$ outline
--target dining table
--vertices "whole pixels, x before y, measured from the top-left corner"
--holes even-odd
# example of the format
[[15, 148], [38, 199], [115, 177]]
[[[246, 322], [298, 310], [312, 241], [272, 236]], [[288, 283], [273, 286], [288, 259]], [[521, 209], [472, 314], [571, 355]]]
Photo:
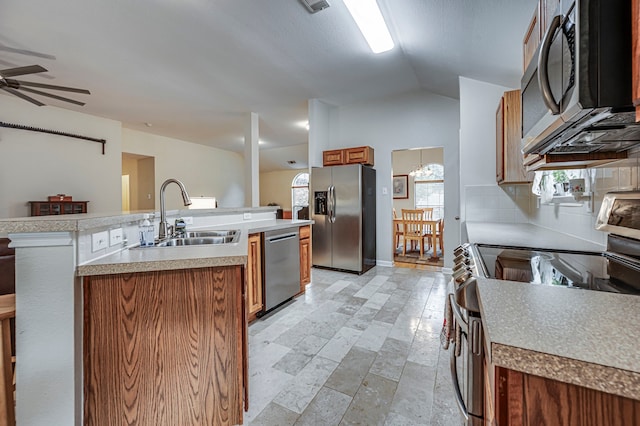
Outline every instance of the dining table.
[[[442, 218], [433, 218], [431, 219], [424, 219], [421, 221], [425, 229], [432, 229], [431, 236], [431, 241], [433, 249], [432, 256], [429, 258], [433, 260], [437, 260], [440, 258], [437, 254], [436, 245], [438, 238], [438, 231], [440, 231], [440, 226], [442, 222]], [[404, 227], [404, 222], [402, 218], [393, 218], [394, 230], [398, 225], [403, 231]], [[395, 239], [392, 240], [394, 245], [393, 252], [395, 253], [396, 248], [395, 243]], [[404, 245], [404, 239], [403, 242]]]

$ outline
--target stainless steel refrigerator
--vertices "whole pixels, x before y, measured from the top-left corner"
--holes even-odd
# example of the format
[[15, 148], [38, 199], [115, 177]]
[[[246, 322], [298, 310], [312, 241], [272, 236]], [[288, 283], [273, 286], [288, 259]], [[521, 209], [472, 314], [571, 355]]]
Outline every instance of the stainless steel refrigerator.
[[364, 165], [346, 165], [320, 168], [312, 168], [311, 183], [312, 218], [315, 222], [312, 227], [312, 264], [316, 266], [359, 273], [365, 272], [376, 264], [376, 175], [374, 169]]

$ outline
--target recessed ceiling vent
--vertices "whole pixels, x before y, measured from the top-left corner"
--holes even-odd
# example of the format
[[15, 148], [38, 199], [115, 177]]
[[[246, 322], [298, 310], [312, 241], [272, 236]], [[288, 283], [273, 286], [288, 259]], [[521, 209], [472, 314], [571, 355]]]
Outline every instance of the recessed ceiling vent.
[[330, 6], [329, 2], [325, 0], [300, 0], [305, 6], [309, 11], [311, 13], [315, 13], [327, 8]]

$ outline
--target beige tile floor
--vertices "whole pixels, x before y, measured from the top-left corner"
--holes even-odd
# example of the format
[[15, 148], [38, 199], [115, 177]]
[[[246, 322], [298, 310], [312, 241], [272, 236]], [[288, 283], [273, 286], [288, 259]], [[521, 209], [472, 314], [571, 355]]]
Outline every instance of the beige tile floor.
[[251, 324], [249, 328], [249, 411], [245, 413], [245, 425], [407, 425], [462, 425], [462, 419], [455, 404], [448, 363], [449, 353], [440, 348], [439, 335], [442, 323], [446, 282], [443, 273], [404, 268], [376, 267], [361, 276], [314, 268], [306, 293], [279, 310]]

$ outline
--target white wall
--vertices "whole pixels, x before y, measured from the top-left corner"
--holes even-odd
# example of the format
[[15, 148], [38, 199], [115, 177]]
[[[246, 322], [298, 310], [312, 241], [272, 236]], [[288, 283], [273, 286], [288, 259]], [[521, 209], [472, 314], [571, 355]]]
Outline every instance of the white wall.
[[[382, 264], [391, 264], [393, 260], [392, 205], [392, 150], [426, 147], [443, 147], [445, 172], [447, 176], [445, 183], [445, 220], [449, 223], [454, 223], [455, 216], [459, 215], [459, 181], [458, 172], [459, 142], [458, 138], [460, 105], [457, 100], [424, 91], [396, 95], [382, 99], [354, 104], [347, 106], [331, 108], [329, 123], [329, 145], [326, 149], [333, 149], [368, 145], [375, 149], [375, 165], [377, 180], [377, 259]], [[454, 247], [459, 239], [459, 227], [448, 225], [445, 235], [445, 247]], [[452, 251], [447, 249], [444, 260], [445, 266], [452, 266]], [[310, 147], [310, 152], [315, 148]]]
[[307, 172], [306, 168], [301, 170], [289, 170], [268, 172], [260, 173], [260, 205], [265, 206], [271, 203], [276, 203], [284, 210], [292, 210], [291, 193], [291, 185], [294, 178], [298, 173]]
[[[244, 164], [242, 155], [231, 152], [171, 138], [159, 136], [128, 129], [122, 129], [122, 148], [125, 152], [155, 157], [156, 209], [159, 209], [159, 187], [167, 178], [176, 178], [182, 182], [191, 196], [201, 196], [216, 197], [219, 207], [240, 207], [244, 205]], [[181, 196], [177, 185], [168, 185], [166, 191], [165, 201], [167, 210], [183, 208]]]
[[310, 168], [315, 167], [322, 167], [323, 163], [323, 159], [322, 152], [329, 149], [330, 143], [330, 138], [329, 134], [330, 128], [330, 116], [331, 106], [317, 99], [309, 99], [308, 104], [309, 128], [309, 147], [308, 151], [309, 159], [308, 163]]
[[84, 140], [49, 134], [15, 129], [0, 128], [0, 218], [30, 216], [28, 201], [45, 201], [48, 196], [63, 193], [72, 196], [74, 200], [89, 201], [88, 212], [121, 212], [121, 123], [115, 121], [48, 106], [38, 107], [20, 99], [9, 96], [0, 95], [0, 120], [4, 122], [59, 131], [107, 140], [104, 156], [101, 144]]

